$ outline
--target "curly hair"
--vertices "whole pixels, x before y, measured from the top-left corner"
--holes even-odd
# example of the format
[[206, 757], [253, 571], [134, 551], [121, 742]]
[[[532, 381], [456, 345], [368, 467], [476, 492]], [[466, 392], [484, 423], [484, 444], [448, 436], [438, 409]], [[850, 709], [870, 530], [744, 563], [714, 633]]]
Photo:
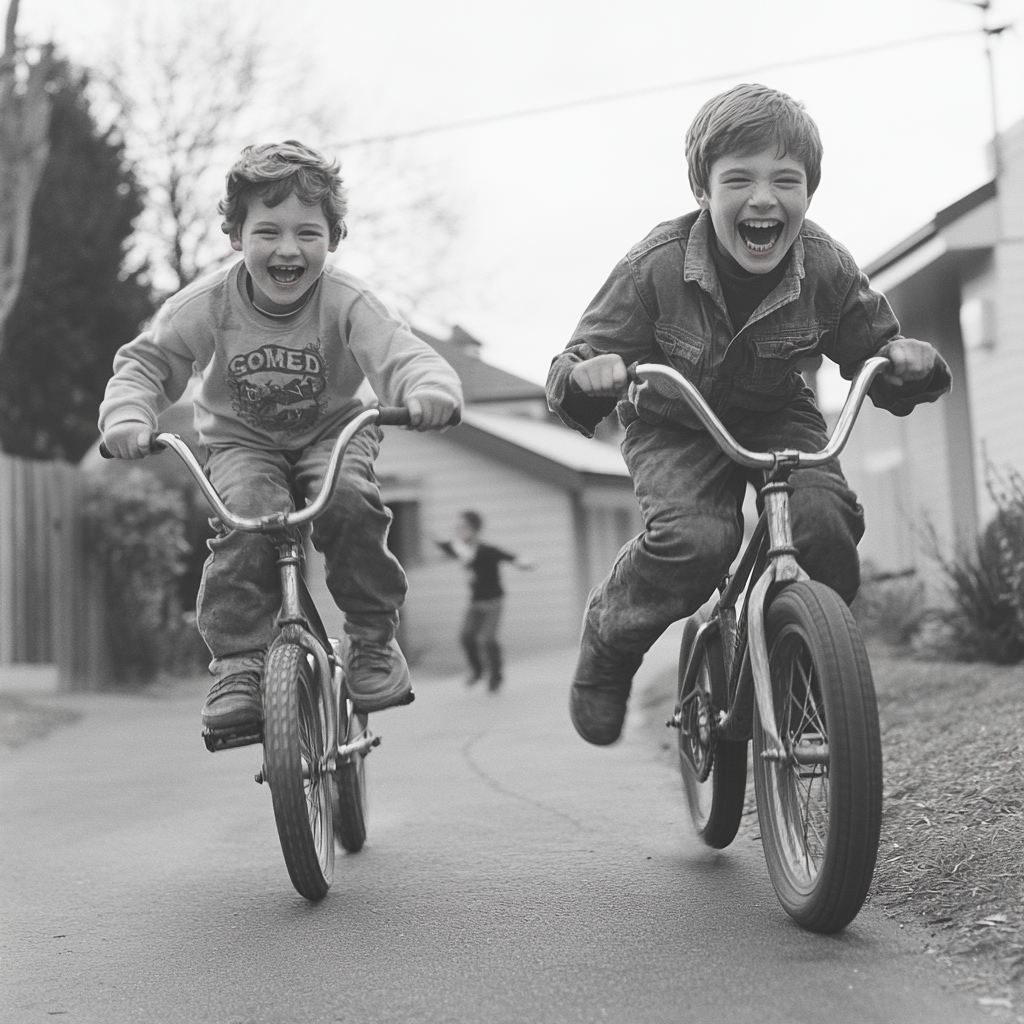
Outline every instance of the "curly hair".
[[812, 195], [820, 183], [822, 146], [817, 126], [802, 104], [783, 93], [760, 84], [741, 84], [712, 98], [703, 105], [687, 131], [685, 143], [690, 185], [693, 190], [707, 192], [710, 169], [714, 162], [727, 154], [750, 154], [775, 145], [780, 155], [786, 155], [803, 163], [806, 171], [808, 196]]
[[347, 209], [347, 203], [338, 161], [327, 161], [323, 155], [295, 140], [288, 140], [282, 143], [269, 143], [246, 147], [227, 175], [225, 195], [218, 205], [218, 211], [223, 217], [222, 230], [227, 234], [241, 227], [245, 220], [250, 202], [257, 198], [272, 208], [294, 194], [303, 203], [310, 206], [319, 205], [328, 223], [331, 244], [335, 245], [348, 234], [344, 219]]

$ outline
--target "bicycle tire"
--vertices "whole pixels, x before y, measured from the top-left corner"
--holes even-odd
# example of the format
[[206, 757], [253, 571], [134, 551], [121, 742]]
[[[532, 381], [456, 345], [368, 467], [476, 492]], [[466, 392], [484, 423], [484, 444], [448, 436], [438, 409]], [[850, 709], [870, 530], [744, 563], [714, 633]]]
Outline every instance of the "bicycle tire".
[[267, 659], [264, 680], [264, 754], [267, 780], [270, 786], [280, 843], [289, 875], [296, 890], [307, 900], [318, 901], [325, 896], [333, 880], [334, 852], [330, 775], [323, 767], [329, 739], [322, 692], [315, 660], [296, 644], [282, 643], [271, 648]]
[[804, 580], [787, 586], [772, 602], [765, 617], [770, 669], [779, 733], [789, 754], [799, 747], [805, 762], [766, 760], [767, 741], [759, 717], [754, 718], [754, 777], [763, 848], [769, 874], [781, 905], [800, 926], [818, 933], [833, 933], [849, 925], [862, 907], [872, 880], [878, 847], [882, 805], [882, 765], [878, 712], [869, 662], [859, 631], [847, 606], [830, 587]]
[[[365, 755], [357, 754], [350, 760], [340, 762], [336, 767], [333, 780], [332, 795], [334, 802], [332, 813], [334, 838], [343, 849], [350, 853], [355, 853], [362, 849], [367, 835], [366, 810]], [[346, 743], [365, 731], [368, 725], [366, 716], [353, 713], [349, 718]]]
[[[678, 752], [683, 788], [692, 822], [698, 837], [708, 846], [719, 850], [729, 846], [735, 838], [742, 818], [747, 776], [747, 743], [743, 741], [727, 741], [716, 737], [708, 754], [712, 759], [710, 772], [704, 782], [687, 752], [687, 745], [691, 742], [681, 726], [678, 735]], [[694, 639], [702, 618], [694, 615], [685, 623], [681, 645], [678, 674], [677, 697], [682, 705], [685, 671]], [[707, 704], [712, 705], [712, 671], [720, 671], [724, 676], [724, 666], [712, 667], [706, 645], [698, 670], [696, 687], [705, 691]]]

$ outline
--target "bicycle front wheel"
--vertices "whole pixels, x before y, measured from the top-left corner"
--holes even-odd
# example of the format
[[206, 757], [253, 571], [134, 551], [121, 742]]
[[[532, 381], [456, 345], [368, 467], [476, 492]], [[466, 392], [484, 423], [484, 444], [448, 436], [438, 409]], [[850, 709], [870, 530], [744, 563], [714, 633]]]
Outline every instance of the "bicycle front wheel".
[[[351, 760], [340, 762], [335, 769], [333, 783], [333, 824], [334, 836], [340, 846], [349, 853], [356, 853], [363, 847], [367, 835], [366, 822], [365, 754], [355, 754]], [[348, 725], [345, 742], [352, 742], [367, 732], [367, 716], [353, 712], [349, 705]]]
[[264, 682], [264, 752], [267, 780], [271, 789], [278, 832], [286, 866], [295, 889], [308, 900], [315, 901], [324, 898], [333, 880], [334, 846], [332, 831], [331, 778], [326, 764], [330, 741], [319, 673], [315, 661], [298, 644], [282, 643], [272, 648], [267, 659]]
[[871, 883], [878, 849], [882, 801], [882, 767], [878, 714], [869, 661], [853, 617], [838, 595], [820, 583], [804, 581], [787, 586], [767, 609], [766, 628], [776, 724], [785, 750], [772, 752], [758, 716], [754, 732], [754, 777], [764, 853], [772, 882], [782, 906], [799, 925], [812, 931], [831, 934], [845, 927], [859, 912]]
[[[678, 701], [683, 713], [678, 738], [679, 762], [684, 791], [693, 824], [699, 838], [710, 847], [720, 849], [732, 844], [741, 822], [746, 788], [747, 762], [747, 742], [727, 741], [716, 737], [714, 720], [715, 698], [720, 700], [725, 688], [720, 642], [715, 637], [703, 649], [694, 687], [689, 691], [684, 690], [684, 676], [696, 632], [701, 619], [695, 615], [685, 623], [679, 661]], [[720, 686], [713, 685], [713, 673], [717, 674]]]

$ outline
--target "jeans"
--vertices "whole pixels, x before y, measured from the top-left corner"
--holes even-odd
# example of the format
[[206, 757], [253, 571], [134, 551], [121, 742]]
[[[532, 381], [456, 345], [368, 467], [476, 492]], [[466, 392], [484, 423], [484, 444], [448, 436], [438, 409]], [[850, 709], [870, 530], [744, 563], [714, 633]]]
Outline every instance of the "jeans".
[[[345, 451], [334, 495], [322, 515], [312, 525], [312, 544], [325, 555], [328, 590], [346, 617], [345, 632], [354, 637], [385, 643], [394, 637], [407, 588], [405, 573], [385, 543], [392, 516], [382, 503], [373, 467], [381, 436], [379, 428], [365, 427], [356, 433]], [[276, 546], [266, 535], [227, 530], [222, 527], [209, 543], [210, 555], [205, 566], [197, 604], [198, 627], [213, 657], [209, 670], [219, 678], [245, 668], [261, 669], [265, 653], [277, 632], [275, 621], [282, 600]], [[232, 512], [251, 518], [294, 508], [293, 493], [311, 501], [319, 491], [335, 438], [328, 438], [300, 451], [263, 450], [238, 447], [213, 449], [207, 462], [206, 473]]]
[[[728, 571], [743, 543], [742, 505], [747, 481], [761, 485], [762, 472], [741, 467], [723, 454], [707, 431], [653, 425], [638, 419], [629, 424], [622, 445], [646, 529], [620, 551], [608, 577], [591, 593], [585, 620], [603, 641], [626, 653], [643, 654], [670, 624], [694, 613], [705, 603]], [[864, 531], [863, 512], [846, 482], [836, 459], [823, 466], [793, 471], [790, 510], [799, 563], [810, 577], [831, 587], [849, 604], [859, 589], [859, 561], [856, 546]], [[815, 452], [827, 443], [825, 423], [810, 397], [802, 393], [776, 413], [749, 413], [729, 428], [740, 445], [759, 452], [789, 448]]]
[[501, 597], [471, 601], [465, 615], [460, 633], [460, 640], [474, 677], [478, 678], [484, 674], [484, 658], [487, 662], [489, 684], [496, 688], [502, 682], [502, 653], [497, 637], [503, 601]]

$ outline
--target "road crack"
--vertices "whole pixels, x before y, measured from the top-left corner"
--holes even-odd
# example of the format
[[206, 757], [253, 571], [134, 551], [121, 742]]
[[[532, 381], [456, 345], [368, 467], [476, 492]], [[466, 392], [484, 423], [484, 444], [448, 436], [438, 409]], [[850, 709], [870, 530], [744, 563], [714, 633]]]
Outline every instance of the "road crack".
[[579, 831], [589, 831], [588, 827], [570, 815], [542, 801], [533, 798], [506, 787], [477, 763], [474, 759], [472, 753], [472, 748], [489, 734], [484, 730], [479, 733], [464, 744], [461, 751], [462, 756], [469, 767], [489, 788], [502, 795], [529, 805], [554, 815], [570, 823]]

